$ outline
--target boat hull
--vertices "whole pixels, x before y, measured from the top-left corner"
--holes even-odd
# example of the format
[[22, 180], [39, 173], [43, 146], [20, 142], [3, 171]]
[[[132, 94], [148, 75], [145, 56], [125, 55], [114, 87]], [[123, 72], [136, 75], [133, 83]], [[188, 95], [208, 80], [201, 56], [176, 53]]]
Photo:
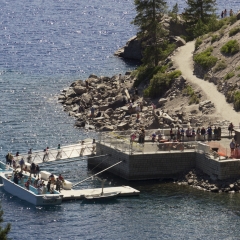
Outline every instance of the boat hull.
[[41, 205], [39, 206], [46, 205], [58, 205], [62, 203], [62, 199], [63, 195], [57, 194], [49, 194], [37, 195], [31, 191], [30, 191], [23, 187], [17, 184], [16, 184], [9, 179], [7, 179], [5, 175], [2, 175], [2, 178], [4, 190], [13, 195], [19, 197], [19, 198], [28, 202], [35, 205]]

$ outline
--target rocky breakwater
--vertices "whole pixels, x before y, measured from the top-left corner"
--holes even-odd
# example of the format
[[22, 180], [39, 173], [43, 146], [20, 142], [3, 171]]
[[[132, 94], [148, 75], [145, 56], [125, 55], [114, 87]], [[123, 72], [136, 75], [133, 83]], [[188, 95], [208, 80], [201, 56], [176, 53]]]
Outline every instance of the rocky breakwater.
[[215, 180], [211, 178], [207, 175], [200, 171], [201, 170], [194, 169], [178, 179], [178, 180], [174, 182], [180, 185], [186, 185], [190, 186], [199, 190], [207, 191], [217, 193], [224, 193], [222, 192], [229, 193], [240, 193], [240, 179], [229, 179], [226, 181]]
[[[75, 126], [78, 127], [84, 127], [90, 129], [95, 129], [101, 131], [127, 130], [129, 129], [136, 130], [140, 128], [151, 129], [162, 127], [168, 128], [178, 125], [180, 119], [176, 116], [172, 117], [168, 110], [163, 110], [162, 108], [166, 101], [171, 101], [171, 98], [161, 99], [145, 99], [141, 97], [142, 93], [138, 93], [140, 90], [133, 87], [134, 80], [131, 76], [130, 72], [126, 72], [125, 75], [117, 75], [110, 77], [99, 77], [92, 74], [85, 81], [81, 80], [77, 80], [71, 84], [69, 88], [62, 91], [57, 100], [63, 105], [64, 111], [68, 111], [69, 115], [76, 119]], [[184, 87], [185, 81], [181, 76], [174, 81], [173, 87], [175, 88]], [[181, 115], [181, 120], [183, 120], [184, 116]]]

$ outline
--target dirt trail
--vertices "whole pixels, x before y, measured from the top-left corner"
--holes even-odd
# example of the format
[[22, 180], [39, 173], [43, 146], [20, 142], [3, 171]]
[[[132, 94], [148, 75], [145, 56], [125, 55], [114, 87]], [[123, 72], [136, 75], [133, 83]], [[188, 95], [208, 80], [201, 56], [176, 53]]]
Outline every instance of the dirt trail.
[[215, 85], [214, 84], [204, 80], [197, 77], [193, 74], [193, 61], [192, 57], [194, 49], [195, 45], [194, 47], [195, 42], [193, 42], [195, 41], [189, 42], [184, 46], [178, 48], [178, 52], [176, 52], [175, 56], [171, 57], [181, 71], [183, 75], [187, 80], [189, 82], [196, 86], [197, 85], [206, 95], [208, 100], [209, 100], [213, 103], [214, 103], [216, 110], [216, 117], [220, 119], [221, 120], [227, 120], [231, 121], [235, 123], [239, 123], [240, 121], [240, 113], [238, 113], [234, 110], [232, 105], [227, 103], [224, 95], [218, 91]]

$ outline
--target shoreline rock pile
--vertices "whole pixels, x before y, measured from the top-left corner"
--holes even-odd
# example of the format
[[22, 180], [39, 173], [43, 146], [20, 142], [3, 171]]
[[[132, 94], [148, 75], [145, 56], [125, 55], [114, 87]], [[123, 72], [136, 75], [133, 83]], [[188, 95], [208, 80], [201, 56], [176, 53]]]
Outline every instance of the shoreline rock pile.
[[[202, 102], [194, 107], [198, 110], [190, 109], [189, 113], [182, 108], [179, 108], [179, 101], [176, 105], [173, 101], [177, 101], [178, 97], [182, 95], [182, 90], [186, 85], [186, 80], [181, 76], [175, 80], [171, 89], [167, 91], [163, 98], [157, 99], [143, 98], [140, 90], [133, 87], [134, 80], [131, 76], [131, 72], [126, 72], [125, 75], [116, 75], [112, 77], [99, 77], [92, 74], [85, 81], [81, 80], [77, 80], [71, 84], [69, 88], [64, 90], [58, 97], [58, 101], [63, 105], [64, 111], [68, 112], [68, 114], [76, 119], [75, 126], [87, 128], [91, 130], [95, 129], [100, 131], [133, 130], [137, 130], [141, 127], [147, 129], [167, 128], [181, 126], [192, 122], [196, 127], [198, 124], [196, 119], [200, 120], [199, 124], [202, 124], [201, 117], [196, 115], [201, 115], [206, 105], [213, 107], [210, 102]], [[171, 111], [165, 105], [172, 101], [175, 109], [170, 107]], [[138, 113], [138, 107], [140, 107], [140, 111]], [[91, 113], [91, 107], [94, 114]]]
[[184, 176], [180, 177], [177, 181], [174, 182], [178, 184], [179, 185], [187, 185], [197, 189], [200, 190], [216, 193], [240, 193], [240, 179], [215, 180], [211, 179], [211, 177], [197, 169], [193, 169]]

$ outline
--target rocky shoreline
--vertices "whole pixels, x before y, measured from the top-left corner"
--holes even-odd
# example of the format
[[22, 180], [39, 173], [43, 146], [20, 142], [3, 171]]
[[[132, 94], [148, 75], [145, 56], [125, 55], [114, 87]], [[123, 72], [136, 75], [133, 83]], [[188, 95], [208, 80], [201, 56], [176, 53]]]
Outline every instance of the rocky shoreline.
[[177, 180], [173, 182], [179, 185], [185, 185], [190, 186], [199, 190], [211, 192], [216, 193], [240, 193], [240, 179], [217, 180], [214, 180], [210, 178], [210, 177], [199, 170], [197, 169], [193, 169], [186, 174], [178, 178], [180, 179]]
[[[205, 122], [212, 121], [207, 116], [214, 112], [214, 105], [209, 101], [204, 99], [198, 104], [188, 105], [188, 96], [183, 93], [183, 89], [186, 88], [186, 80], [181, 76], [176, 79], [170, 89], [166, 92], [162, 98], [155, 99], [145, 98], [142, 97], [144, 88], [134, 88], [133, 84], [135, 79], [131, 76], [131, 72], [126, 72], [125, 75], [117, 75], [110, 77], [99, 77], [92, 74], [85, 81], [81, 80], [77, 80], [71, 84], [69, 88], [64, 90], [58, 97], [58, 101], [62, 104], [64, 109], [68, 114], [76, 119], [75, 127], [84, 127], [91, 130], [105, 131], [137, 130], [140, 128], [150, 129], [182, 127], [182, 124], [191, 124], [194, 126], [202, 126]], [[92, 107], [93, 115], [90, 112]], [[200, 98], [202, 93], [198, 93]]]

